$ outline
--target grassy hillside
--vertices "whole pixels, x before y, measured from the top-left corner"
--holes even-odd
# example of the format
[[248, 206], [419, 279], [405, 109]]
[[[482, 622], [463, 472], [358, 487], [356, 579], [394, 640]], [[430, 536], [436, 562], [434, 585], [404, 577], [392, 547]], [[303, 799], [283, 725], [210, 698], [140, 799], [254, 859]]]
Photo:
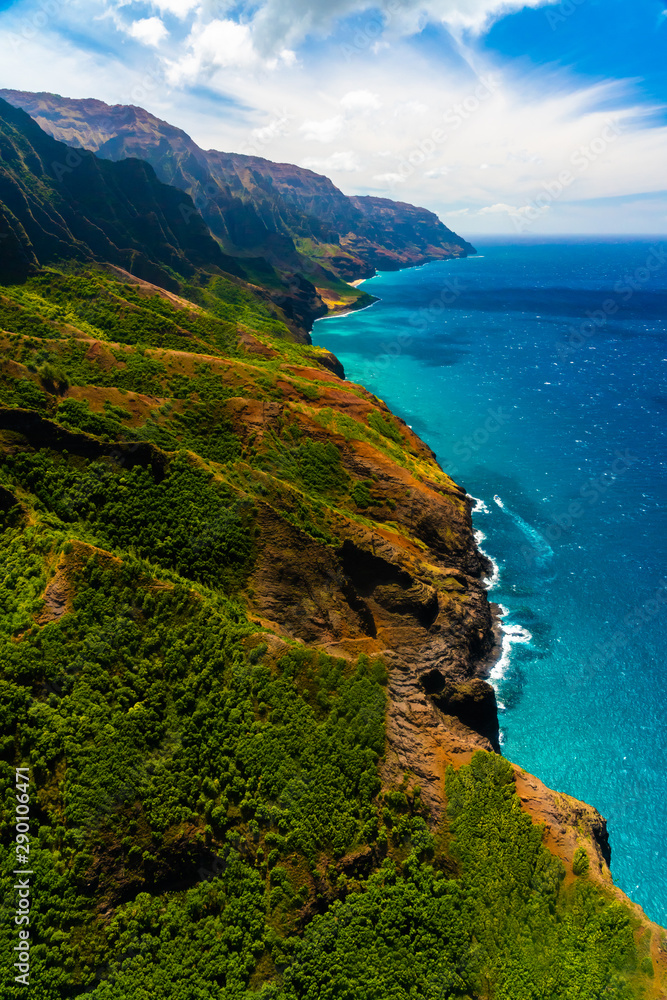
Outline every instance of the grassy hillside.
[[[446, 648], [458, 700], [489, 648], [490, 620], [465, 496], [438, 468], [429, 450], [376, 397], [334, 375], [326, 352], [296, 343], [266, 303], [225, 277], [181, 288], [194, 302], [89, 264], [39, 270], [24, 282], [0, 287], [0, 678], [2, 811], [2, 955], [10, 957], [15, 941], [15, 766], [30, 766], [32, 904], [30, 997], [47, 1000], [86, 995], [99, 1000], [251, 1000], [386, 1000], [472, 998], [505, 1000], [586, 1000], [660, 997], [666, 986], [664, 936], [596, 879], [597, 859], [582, 847], [568, 866], [546, 849], [542, 831], [520, 805], [512, 767], [459, 718], [441, 694], [442, 717], [471, 749], [446, 770], [441, 807], [413, 769], [393, 764], [388, 730], [398, 650], [418, 670]], [[5, 957], [2, 994], [10, 1000], [27, 995]]]

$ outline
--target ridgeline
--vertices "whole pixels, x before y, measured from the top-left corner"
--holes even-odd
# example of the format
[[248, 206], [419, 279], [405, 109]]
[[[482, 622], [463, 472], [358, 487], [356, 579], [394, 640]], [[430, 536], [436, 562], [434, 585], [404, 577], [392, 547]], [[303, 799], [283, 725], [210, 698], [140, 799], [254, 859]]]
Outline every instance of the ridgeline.
[[494, 620], [483, 582], [489, 567], [474, 543], [469, 497], [440, 470], [431, 451], [376, 397], [344, 379], [336, 358], [307, 342], [307, 313], [277, 289], [286, 275], [266, 257], [267, 284], [212, 233], [188, 194], [159, 181], [150, 165], [134, 159], [111, 162], [59, 143], [22, 112], [0, 100], [0, 603], [2, 824], [3, 998], [23, 999], [26, 987], [15, 981], [16, 767], [30, 767], [30, 996], [42, 1000], [87, 996], [100, 1000], [380, 1000], [598, 1000], [664, 997], [667, 984], [666, 936], [612, 885], [604, 822], [593, 808], [549, 790], [499, 756], [495, 695], [484, 678], [497, 652]]

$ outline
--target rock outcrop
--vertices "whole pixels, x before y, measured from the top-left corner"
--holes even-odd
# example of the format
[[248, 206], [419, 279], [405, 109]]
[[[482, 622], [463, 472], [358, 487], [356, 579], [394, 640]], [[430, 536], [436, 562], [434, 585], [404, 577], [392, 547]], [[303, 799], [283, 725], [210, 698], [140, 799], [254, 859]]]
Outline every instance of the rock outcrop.
[[[11, 488], [0, 487], [0, 513], [8, 526], [24, 517], [68, 539], [40, 594], [41, 605], [10, 641], [26, 643], [75, 609], [77, 576], [89, 562], [113, 562], [119, 573], [156, 573], [128, 617], [132, 626], [149, 621], [155, 591], [173, 592], [179, 617], [216, 595], [229, 611], [227, 627], [243, 625], [243, 634], [210, 663], [206, 640], [220, 625], [212, 609], [199, 646], [177, 651], [179, 663], [196, 654], [201, 676], [239, 662], [277, 677], [281, 659], [297, 642], [348, 661], [335, 667], [343, 673], [361, 654], [384, 662], [359, 666], [376, 672], [379, 780], [373, 761], [372, 781], [413, 804], [419, 799], [435, 832], [446, 836], [446, 770], [469, 762], [478, 749], [499, 752], [497, 704], [486, 675], [498, 654], [498, 628], [484, 583], [491, 567], [474, 542], [470, 497], [439, 468], [432, 451], [373, 394], [344, 380], [336, 358], [309, 345], [294, 346], [309, 310], [324, 308], [316, 289], [294, 271], [292, 304], [281, 303], [284, 325], [265, 307], [278, 293], [225, 270], [227, 259], [186, 196], [158, 182], [150, 166], [133, 159], [113, 164], [80, 151], [76, 179], [58, 169], [72, 151], [48, 136], [22, 112], [0, 101], [0, 225], [6, 228], [4, 278], [43, 282], [42, 298], [3, 290], [1, 450]], [[583, 847], [594, 880], [628, 904], [611, 882], [606, 824], [594, 808], [550, 790], [515, 767], [516, 786], [523, 809], [544, 826], [544, 842], [564, 863], [568, 881]], [[218, 806], [217, 773], [203, 787], [206, 796], [169, 828], [159, 858], [145, 852], [152, 889], [160, 892], [194, 883], [212, 862], [213, 822], [245, 822], [246, 797]], [[337, 242], [341, 255], [388, 253], [396, 267], [411, 261], [410, 254], [445, 253], [445, 244], [429, 243], [431, 222], [419, 209], [364, 199], [346, 199], [367, 221]], [[298, 196], [289, 193], [297, 169], [285, 167], [273, 180], [288, 208], [328, 239], [328, 213], [348, 212], [324, 177]], [[230, 320], [186, 299], [172, 272], [207, 282], [220, 275], [247, 294], [244, 318]], [[133, 898], [143, 883], [140, 868], [123, 867], [121, 849], [109, 841], [88, 870], [92, 879], [112, 872], [119, 899]], [[367, 873], [380, 859], [380, 847], [357, 850], [336, 859], [336, 877]], [[120, 687], [122, 718], [149, 710], [128, 688]], [[184, 728], [199, 710], [184, 685], [177, 710]], [[100, 642], [103, 685], [113, 667], [114, 641]], [[110, 143], [105, 106], [88, 142]], [[663, 982], [666, 957], [655, 932], [650, 957]], [[138, 115], [127, 117], [137, 132], [152, 135], [152, 122]], [[385, 665], [387, 669], [386, 746], [381, 727]], [[317, 886], [303, 917], [313, 915], [325, 892]], [[162, 503], [175, 469], [184, 481]], [[640, 935], [654, 929], [635, 906]], [[66, 257], [66, 273], [39, 270]], [[168, 751], [173, 733], [165, 728], [155, 739]], [[257, 824], [243, 848], [252, 853], [259, 838]], [[252, 727], [265, 711], [248, 701]], [[101, 310], [88, 321], [87, 303], [93, 298]], [[73, 278], [83, 286], [72, 290], [72, 265], [87, 265]], [[85, 489], [69, 487], [86, 470]], [[122, 844], [144, 856], [129, 834]], [[177, 207], [185, 204], [192, 214], [187, 225]], [[141, 667], [152, 677], [155, 665], [146, 658]], [[199, 715], [195, 729], [205, 729], [209, 718]], [[75, 112], [71, 139], [83, 118]], [[65, 686], [51, 692], [56, 704]], [[155, 687], [171, 690], [170, 678]], [[92, 211], [101, 198], [106, 211]]]

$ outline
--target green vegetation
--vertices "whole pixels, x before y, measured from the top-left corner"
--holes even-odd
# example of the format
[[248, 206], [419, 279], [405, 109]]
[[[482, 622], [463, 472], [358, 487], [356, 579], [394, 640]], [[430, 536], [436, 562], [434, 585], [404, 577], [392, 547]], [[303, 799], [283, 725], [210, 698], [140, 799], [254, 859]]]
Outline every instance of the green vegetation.
[[[271, 316], [267, 308], [230, 280], [218, 275], [203, 286], [187, 286], [192, 301], [206, 303], [207, 311], [179, 310], [159, 294], [148, 294], [138, 285], [121, 284], [98, 269], [68, 274], [48, 268], [21, 285], [4, 289], [5, 304], [0, 314], [0, 327], [11, 332], [53, 337], [64, 333], [66, 326], [75, 328], [88, 336], [112, 342], [191, 351], [198, 343], [213, 352], [229, 354], [235, 347], [237, 326], [246, 322], [267, 333], [279, 335], [286, 328]], [[44, 320], [49, 320], [53, 326], [49, 330]]]
[[541, 844], [541, 832], [521, 810], [508, 762], [480, 751], [469, 766], [447, 773], [452, 857], [460, 863], [457, 876], [441, 868], [442, 858], [429, 865], [423, 858], [434, 853], [432, 837], [411, 835], [412, 849], [401, 866], [388, 858], [377, 872], [307, 927], [285, 972], [283, 989], [275, 992], [276, 997], [369, 1000], [376, 997], [452, 998], [470, 996], [572, 1000], [632, 997], [624, 974], [634, 972], [635, 952], [630, 915], [616, 903], [606, 901], [586, 883], [569, 893], [562, 890], [563, 867]]
[[[89, 268], [76, 272], [45, 271], [3, 291], [6, 312], [0, 372], [0, 661], [1, 891], [11, 902], [15, 877], [13, 768], [27, 762], [31, 770], [32, 949], [30, 994], [39, 1000], [88, 996], [98, 1000], [592, 1000], [638, 999], [654, 972], [645, 938], [636, 945], [634, 919], [594, 883], [586, 850], [577, 851], [570, 879], [520, 805], [508, 762], [484, 752], [446, 778], [447, 816], [437, 824], [409, 774], [398, 788], [383, 779], [387, 672], [380, 658], [341, 659], [273, 634], [254, 618], [252, 599], [267, 545], [276, 553], [289, 528], [320, 544], [324, 559], [340, 548], [340, 522], [368, 531], [377, 512], [397, 507], [354, 463], [354, 441], [362, 441], [407, 468], [419, 467], [390, 414], [356, 387], [348, 387], [357, 418], [326, 406], [327, 379], [313, 376], [315, 349], [284, 341], [285, 330], [263, 305], [222, 277], [192, 288], [201, 310], [188, 310]], [[240, 315], [266, 350], [264, 357], [244, 353], [236, 331]], [[27, 995], [6, 965], [1, 996], [16, 1000]], [[15, 926], [0, 921], [2, 954], [12, 953]], [[311, 599], [294, 586], [294, 601]]]
[[590, 864], [586, 850], [582, 847], [579, 847], [575, 853], [572, 868], [574, 874], [578, 876], [584, 875], [589, 870]]
[[231, 592], [241, 586], [251, 567], [254, 553], [253, 507], [226, 487], [216, 484], [209, 473], [195, 466], [185, 453], [176, 455], [164, 468], [136, 465], [128, 469], [109, 461], [92, 461], [60, 456], [41, 449], [39, 453], [8, 456], [6, 460], [7, 480], [30, 491], [41, 508], [53, 514], [63, 523], [83, 524], [82, 538], [93, 537], [106, 547], [147, 559], [159, 566], [173, 569], [185, 576]]
[[[189, 936], [182, 959], [187, 967], [202, 928], [196, 921], [206, 913], [224, 910], [234, 966], [240, 956], [245, 979], [272, 938], [271, 926], [290, 927], [309, 894], [278, 861], [301, 856], [301, 883], [324, 857], [341, 858], [355, 843], [368, 841], [376, 830], [377, 762], [383, 750], [384, 669], [362, 659], [355, 667], [296, 646], [273, 665], [262, 664], [262, 653], [244, 655], [243, 639], [253, 632], [239, 606], [210, 594], [204, 601], [179, 584], [164, 588], [145, 575], [147, 565], [132, 559], [117, 565], [77, 548], [64, 556], [76, 594], [70, 614], [42, 629], [33, 626], [16, 644], [11, 637], [40, 603], [35, 597], [45, 582], [42, 561], [62, 547], [56, 537], [9, 531], [4, 552], [4, 608], [19, 589], [23, 603], [14, 609], [2, 650], [2, 711], [7, 750], [14, 740], [31, 761], [34, 785], [53, 798], [40, 823], [36, 854], [36, 932], [44, 945], [34, 950], [40, 981], [55, 993], [68, 981], [84, 985], [94, 980], [92, 965], [101, 948], [108, 961], [127, 935], [155, 920], [169, 927], [167, 946], [176, 930]], [[179, 880], [199, 888], [160, 901], [142, 893], [137, 902], [147, 915], [136, 923], [136, 903], [120, 910], [110, 928], [95, 918], [90, 890], [112, 905], [171, 878], [176, 853]], [[247, 889], [255, 898], [252, 932], [239, 955]], [[224, 883], [236, 899], [231, 920], [220, 890]], [[11, 797], [3, 817], [5, 835], [11, 832], [14, 817]], [[221, 884], [206, 884], [218, 864], [226, 870]], [[213, 981], [221, 975], [220, 954], [212, 964]], [[7, 763], [2, 771], [9, 789], [11, 772]]]
[[339, 450], [332, 441], [324, 443], [307, 438], [303, 438], [298, 424], [291, 424], [283, 430], [281, 437], [274, 438], [273, 447], [261, 461], [262, 466], [281, 476], [298, 484], [309, 494], [333, 497], [339, 496], [346, 491], [350, 480], [341, 463]]
[[398, 428], [393, 420], [385, 418], [379, 412], [373, 412], [369, 417], [369, 424], [374, 430], [393, 441], [399, 445], [403, 445], [403, 439]]
[[365, 480], [356, 483], [351, 491], [351, 496], [355, 504], [361, 509], [365, 509], [373, 505], [375, 502], [370, 492], [370, 488], [374, 485], [371, 480]]

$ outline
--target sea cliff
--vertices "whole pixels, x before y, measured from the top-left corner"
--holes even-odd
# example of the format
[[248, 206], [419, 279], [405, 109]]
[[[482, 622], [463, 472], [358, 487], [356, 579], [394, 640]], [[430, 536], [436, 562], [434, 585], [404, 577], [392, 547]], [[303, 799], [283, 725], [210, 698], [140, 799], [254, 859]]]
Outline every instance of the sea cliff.
[[119, 161], [138, 158], [152, 165], [159, 180], [188, 194], [228, 258], [234, 258], [234, 266], [224, 268], [265, 290], [288, 315], [294, 326], [309, 332], [313, 321], [330, 311], [361, 307], [370, 301], [363, 293], [351, 290], [347, 282], [370, 277], [377, 268], [394, 270], [402, 267], [475, 253], [473, 246], [446, 227], [434, 213], [422, 208], [377, 197], [347, 197], [327, 177], [293, 164], [277, 163], [260, 156], [201, 149], [186, 133], [136, 106], [110, 106], [98, 100], [77, 100], [46, 93], [0, 90], [0, 98], [27, 112], [47, 134], [69, 146], [92, 151], [104, 160]]
[[[268, 998], [548, 997], [557, 1000], [664, 996], [667, 974], [665, 935], [612, 886], [605, 823], [593, 808], [549, 790], [502, 758], [495, 695], [485, 678], [497, 652], [497, 630], [484, 581], [490, 566], [475, 544], [469, 496], [439, 468], [432, 451], [379, 398], [344, 378], [334, 356], [302, 340], [289, 314], [243, 276], [233, 273], [199, 217], [183, 232], [175, 194], [145, 163], [109, 163], [81, 153], [80, 173], [69, 181], [52, 169], [68, 152], [20, 112], [1, 106], [2, 256], [0, 299], [0, 653], [3, 726], [0, 767], [8, 789], [19, 765], [28, 767], [32, 800], [31, 861], [35, 901], [32, 973], [43, 997]], [[15, 810], [11, 795], [2, 809], [3, 893], [13, 894]], [[0, 938], [11, 954], [11, 926], [3, 923]], [[95, 212], [95, 191], [104, 193], [105, 213]], [[8, 978], [7, 997], [23, 995]]]

